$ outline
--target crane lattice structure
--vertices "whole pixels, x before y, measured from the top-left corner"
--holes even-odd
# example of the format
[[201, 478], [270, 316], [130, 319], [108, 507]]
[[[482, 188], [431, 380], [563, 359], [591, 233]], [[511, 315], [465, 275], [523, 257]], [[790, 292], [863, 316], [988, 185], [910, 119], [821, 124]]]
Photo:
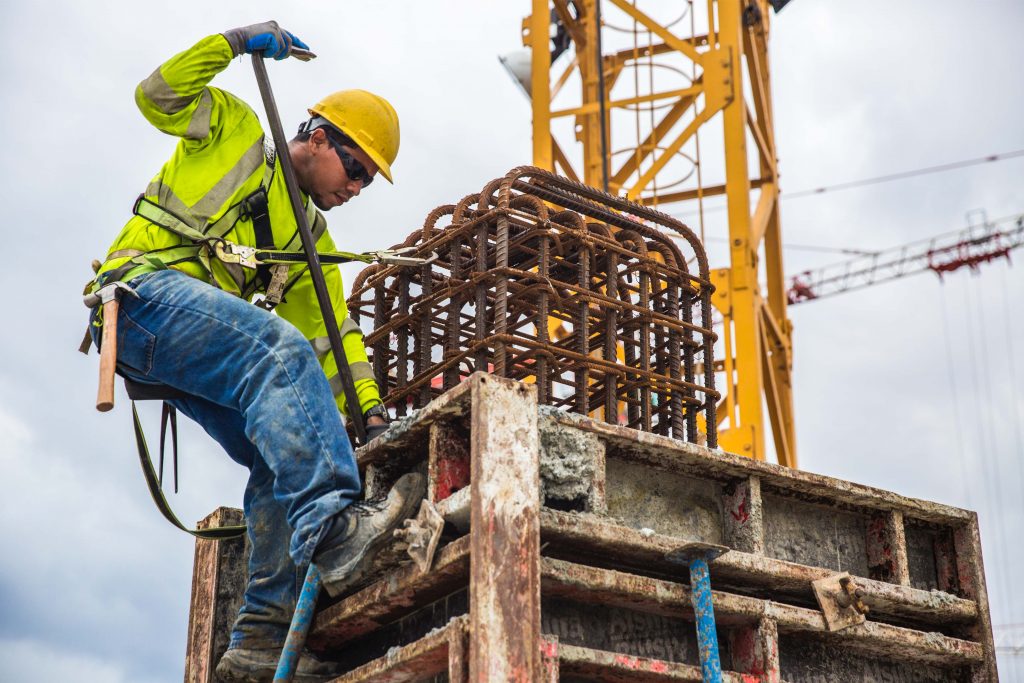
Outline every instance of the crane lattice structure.
[[970, 226], [964, 230], [955, 231], [798, 274], [789, 278], [788, 301], [791, 305], [820, 299], [926, 271], [936, 272], [939, 276], [966, 267], [976, 271], [983, 264], [999, 258], [1009, 258], [1013, 250], [1024, 246], [1024, 214]]
[[[777, 165], [767, 49], [772, 5], [777, 11], [789, 0], [711, 0], [659, 5], [684, 10], [683, 16], [658, 20], [656, 0], [532, 0], [532, 13], [523, 23], [524, 44], [530, 49], [531, 69], [527, 88], [532, 100], [534, 164], [647, 205], [702, 201], [706, 196], [725, 195], [728, 207], [729, 267], [713, 270], [714, 304], [724, 318], [721, 352], [724, 396], [718, 410], [720, 445], [729, 451], [764, 460], [769, 422], [778, 461], [785, 466], [797, 467], [791, 382], [792, 350], [782, 252]], [[721, 140], [721, 153], [710, 156], [705, 167], [699, 148], [702, 129]], [[625, 142], [622, 117], [635, 119], [636, 140]], [[622, 43], [607, 52], [602, 49], [606, 34]]]

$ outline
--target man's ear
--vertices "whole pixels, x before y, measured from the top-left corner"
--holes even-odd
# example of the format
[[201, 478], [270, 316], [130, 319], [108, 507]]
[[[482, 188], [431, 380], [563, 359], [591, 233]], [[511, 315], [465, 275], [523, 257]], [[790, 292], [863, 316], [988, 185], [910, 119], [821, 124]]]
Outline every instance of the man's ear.
[[315, 153], [321, 151], [321, 148], [329, 145], [325, 131], [321, 128], [317, 128], [311, 132], [309, 139], [307, 141], [312, 149], [310, 151]]

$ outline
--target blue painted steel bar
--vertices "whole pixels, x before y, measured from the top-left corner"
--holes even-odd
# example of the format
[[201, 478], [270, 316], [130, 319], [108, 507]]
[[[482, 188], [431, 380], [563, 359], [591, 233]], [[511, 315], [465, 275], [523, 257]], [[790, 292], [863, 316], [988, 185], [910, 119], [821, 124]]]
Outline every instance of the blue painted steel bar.
[[702, 673], [703, 683], [721, 683], [723, 679], [720, 661], [717, 634], [713, 606], [708, 563], [704, 557], [694, 557], [689, 565], [692, 596], [691, 599], [696, 618], [698, 647]]
[[274, 677], [274, 683], [291, 683], [300, 656], [304, 648], [308, 632], [313, 620], [315, 606], [321, 587], [321, 574], [315, 565], [311, 563], [307, 572], [302, 589]]

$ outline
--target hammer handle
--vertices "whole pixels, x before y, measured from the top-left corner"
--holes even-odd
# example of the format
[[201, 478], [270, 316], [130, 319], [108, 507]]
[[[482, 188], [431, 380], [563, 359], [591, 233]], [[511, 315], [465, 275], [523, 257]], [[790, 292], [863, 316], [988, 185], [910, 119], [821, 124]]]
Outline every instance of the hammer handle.
[[116, 297], [103, 304], [103, 324], [100, 354], [99, 383], [96, 407], [99, 412], [106, 412], [112, 409], [114, 404], [114, 379], [117, 356], [117, 325], [119, 309], [119, 303]]

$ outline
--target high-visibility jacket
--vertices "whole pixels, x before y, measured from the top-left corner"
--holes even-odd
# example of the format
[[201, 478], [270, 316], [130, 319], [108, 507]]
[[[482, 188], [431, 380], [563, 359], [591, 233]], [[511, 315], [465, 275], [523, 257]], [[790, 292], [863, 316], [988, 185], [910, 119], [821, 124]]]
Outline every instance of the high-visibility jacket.
[[[298, 249], [301, 243], [282, 172], [267, 166], [276, 160], [265, 146], [265, 135], [254, 111], [236, 96], [207, 84], [232, 61], [233, 53], [226, 39], [220, 34], [207, 37], [162, 65], [136, 88], [135, 100], [142, 113], [158, 130], [181, 138], [172, 156], [148, 185], [134, 215], [119, 233], [97, 275], [97, 280], [125, 279], [163, 268], [173, 268], [250, 300], [260, 287], [254, 271], [218, 261], [188, 238], [152, 219], [154, 211], [163, 211], [199, 233], [213, 225], [231, 228], [219, 236], [234, 244], [267, 249], [268, 244], [258, 244], [252, 219], [243, 209], [246, 200], [264, 184], [274, 245], [269, 248]], [[341, 410], [345, 411], [345, 400], [308, 268], [302, 264], [288, 266], [284, 297], [274, 310], [300, 330], [316, 350]], [[339, 266], [327, 265], [323, 269], [363, 413], [381, 400], [358, 326], [348, 318]], [[322, 215], [303, 192], [302, 197], [321, 253], [337, 250]], [[144, 203], [150, 212], [137, 210]]]

